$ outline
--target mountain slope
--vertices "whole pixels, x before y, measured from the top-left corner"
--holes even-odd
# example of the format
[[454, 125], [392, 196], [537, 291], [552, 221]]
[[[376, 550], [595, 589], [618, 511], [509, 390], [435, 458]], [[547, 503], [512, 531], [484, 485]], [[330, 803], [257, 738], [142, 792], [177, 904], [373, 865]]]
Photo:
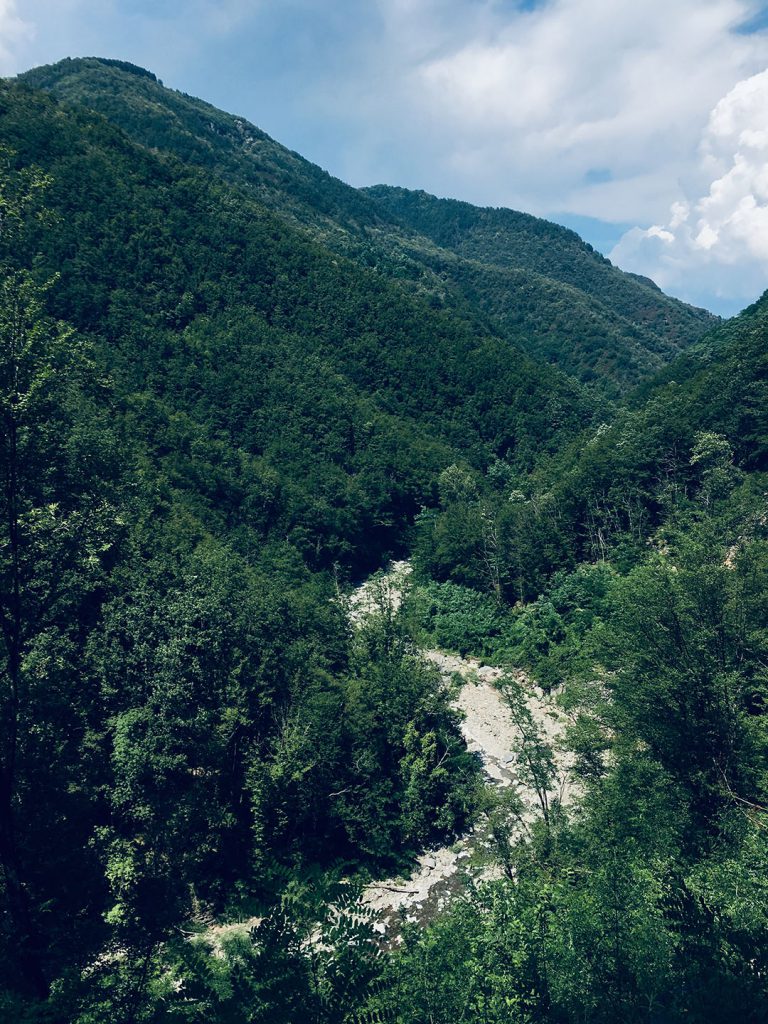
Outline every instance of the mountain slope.
[[457, 200], [439, 199], [426, 193], [379, 185], [364, 190], [395, 216], [440, 246], [482, 265], [506, 269], [529, 270], [579, 290], [599, 301], [603, 306], [659, 339], [660, 351], [669, 346], [683, 347], [717, 323], [717, 318], [703, 310], [689, 306], [667, 296], [649, 279], [621, 272], [571, 230], [527, 214], [501, 208], [479, 208]]
[[[243, 523], [243, 506], [258, 505], [264, 530], [292, 539], [314, 564], [374, 562], [401, 539], [411, 517], [431, 498], [438, 471], [461, 457], [481, 466], [499, 455], [529, 466], [538, 451], [552, 451], [594, 416], [594, 408], [575, 382], [429, 303], [400, 284], [329, 251], [240, 191], [178, 161], [153, 154], [96, 114], [59, 104], [42, 93], [12, 84], [0, 87], [0, 128], [18, 167], [41, 166], [52, 178], [45, 197], [56, 218], [32, 225], [26, 246], [14, 256], [59, 277], [49, 299], [53, 313], [95, 338], [106, 367], [115, 375], [132, 417], [145, 418], [149, 435], [167, 437], [157, 445], [157, 457], [173, 465], [172, 478], [207, 521]], [[217, 454], [222, 447], [246, 462], [238, 468]], [[195, 456], [208, 466], [204, 474], [194, 467]]]
[[223, 113], [203, 102], [165, 88], [151, 73], [120, 62], [91, 58], [65, 61], [25, 73], [20, 79], [65, 101], [97, 109], [143, 145], [167, 153], [243, 187], [265, 205], [325, 245], [384, 276], [395, 278], [434, 306], [446, 308], [472, 326], [514, 343], [530, 354], [553, 363], [582, 380], [596, 382], [614, 395], [642, 381], [717, 322], [711, 315], [664, 296], [651, 283], [620, 272], [569, 231], [533, 217], [508, 211], [487, 211], [398, 189], [354, 190], [283, 147], [243, 119]]
[[[729, 546], [738, 545], [740, 537], [766, 533], [765, 474], [768, 470], [768, 292], [761, 300], [716, 330], [707, 344], [680, 357], [611, 419], [589, 430], [525, 478], [513, 473], [477, 482], [486, 489], [480, 517], [474, 510], [474, 527], [458, 531], [456, 502], [444, 502], [432, 520], [424, 519], [419, 541], [421, 561], [434, 577], [486, 588], [488, 574], [483, 561], [483, 536], [489, 516], [494, 525], [498, 556], [495, 575], [510, 599], [535, 597], [555, 571], [611, 558], [625, 569], [646, 557], [654, 535], [675, 523], [683, 532], [732, 497], [732, 511], [717, 526]], [[462, 522], [470, 518], [466, 501], [460, 510]]]

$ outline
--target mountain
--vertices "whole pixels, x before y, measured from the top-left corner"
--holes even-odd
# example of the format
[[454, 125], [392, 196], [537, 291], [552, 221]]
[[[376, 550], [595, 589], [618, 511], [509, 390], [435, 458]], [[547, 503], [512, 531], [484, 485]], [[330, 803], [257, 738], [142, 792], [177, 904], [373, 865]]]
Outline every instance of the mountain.
[[153, 74], [123, 62], [90, 58], [64, 61], [20, 75], [21, 80], [67, 101], [97, 110], [147, 148], [172, 155], [246, 189], [264, 205], [329, 248], [386, 277], [394, 278], [431, 303], [558, 367], [614, 396], [637, 384], [712, 328], [718, 318], [663, 295], [650, 281], [619, 271], [569, 230], [531, 216], [507, 210], [481, 210], [466, 204], [392, 188], [353, 189], [280, 145], [244, 119], [228, 115], [203, 102], [163, 87]]
[[[571, 230], [533, 216], [506, 209], [482, 208], [400, 188], [377, 186], [365, 190], [403, 223], [461, 259], [463, 276], [468, 278], [482, 308], [497, 322], [503, 321], [512, 337], [529, 334], [529, 351], [581, 376], [604, 377], [635, 382], [701, 337], [717, 323], [717, 317], [664, 295], [651, 280], [620, 271]], [[530, 321], [543, 314], [548, 317], [549, 335], [536, 337]], [[569, 310], [576, 310], [583, 334], [568, 339]], [[531, 310], [530, 294], [541, 293], [541, 309]], [[613, 347], [606, 344], [607, 337], [616, 338]]]
[[[32, 225], [12, 257], [56, 278], [48, 299], [50, 311], [93, 339], [122, 399], [153, 440], [155, 457], [173, 463], [169, 478], [209, 523], [244, 523], [244, 508], [260, 507], [257, 519], [273, 535], [292, 538], [314, 565], [370, 566], [399, 544], [420, 505], [430, 503], [439, 469], [462, 458], [480, 467], [501, 456], [525, 466], [591, 420], [596, 407], [576, 381], [497, 339], [475, 319], [455, 317], [400, 281], [332, 251], [242, 188], [137, 143], [98, 113], [60, 102], [23, 82], [0, 86], [0, 127], [16, 171], [35, 166], [51, 177], [44, 199], [50, 216]], [[130, 74], [130, 79], [159, 88], [150, 78]]]

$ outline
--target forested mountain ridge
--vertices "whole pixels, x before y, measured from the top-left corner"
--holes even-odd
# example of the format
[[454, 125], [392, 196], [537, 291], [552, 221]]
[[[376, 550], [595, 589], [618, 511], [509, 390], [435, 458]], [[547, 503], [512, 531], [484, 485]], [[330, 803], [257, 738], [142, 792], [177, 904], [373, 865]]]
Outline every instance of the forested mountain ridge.
[[372, 226], [384, 218], [378, 214], [375, 202], [285, 147], [242, 118], [228, 114], [201, 100], [162, 86], [153, 73], [124, 62], [89, 58], [69, 60], [25, 72], [18, 80], [51, 93], [63, 101], [97, 110], [138, 142], [155, 151], [170, 152], [188, 164], [205, 168], [233, 183], [248, 185], [260, 202], [313, 229], [320, 237], [330, 232], [360, 231], [363, 226]]
[[444, 247], [482, 264], [504, 268], [527, 269], [577, 288], [599, 299], [615, 311], [668, 335], [679, 329], [682, 342], [696, 334], [696, 323], [710, 327], [718, 319], [705, 311], [678, 302], [664, 295], [650, 279], [620, 272], [572, 230], [531, 215], [504, 208], [480, 208], [459, 200], [439, 199], [424, 192], [377, 184], [363, 190], [415, 230]]
[[512, 342], [534, 356], [555, 363], [582, 380], [595, 382], [613, 394], [637, 383], [711, 328], [717, 318], [663, 295], [654, 285], [618, 271], [567, 229], [514, 211], [487, 211], [394, 188], [352, 189], [277, 143], [243, 119], [225, 114], [201, 101], [162, 87], [152, 74], [120, 63], [91, 58], [65, 61], [28, 72], [21, 79], [64, 100], [97, 109], [142, 144], [205, 169], [247, 189], [273, 211], [305, 229], [321, 243], [386, 276], [394, 277], [432, 302]]
[[[375, 560], [374, 537], [386, 547], [401, 543], [404, 528], [432, 492], [440, 464], [460, 456], [480, 465], [501, 454], [525, 464], [563, 432], [571, 434], [594, 416], [596, 408], [572, 379], [532, 360], [463, 319], [456, 319], [394, 281], [328, 251], [241, 191], [234, 192], [196, 168], [154, 155], [96, 114], [63, 105], [22, 85], [2, 86], [0, 120], [15, 166], [37, 165], [52, 176], [45, 200], [54, 217], [31, 230], [17, 256], [59, 276], [48, 297], [52, 312], [95, 337], [106, 361], [128, 388], [151, 394], [152, 436], [179, 427], [159, 424], [182, 412], [188, 429], [211, 445], [246, 449], [251, 483], [212, 458], [208, 486], [224, 500], [210, 503], [212, 516], [241, 515], [228, 501], [242, 501], [242, 486], [254, 489], [272, 531], [305, 537], [300, 546], [319, 564]], [[188, 482], [178, 465], [172, 477], [195, 492], [201, 484], [196, 469]]]
[[[529, 279], [518, 282], [520, 275], [534, 274], [545, 279], [551, 290], [553, 281], [589, 297], [588, 304], [566, 291], [565, 307], [578, 307], [580, 320], [596, 322], [591, 346], [586, 335], [573, 352], [565, 344], [560, 348], [556, 337], [532, 337], [530, 352], [556, 362], [576, 375], [607, 376], [635, 383], [713, 328], [719, 318], [664, 295], [651, 280], [621, 272], [571, 230], [533, 216], [508, 209], [479, 208], [457, 200], [439, 199], [426, 193], [381, 185], [363, 189], [405, 224], [469, 264], [464, 273], [483, 277], [486, 283], [477, 296], [482, 308], [513, 331], [519, 304], [512, 297], [533, 289]], [[615, 333], [618, 328], [624, 342], [613, 349], [600, 347], [596, 336]], [[518, 333], [530, 330], [530, 322], [517, 322]], [[552, 326], [555, 332], [564, 330], [555, 316]]]

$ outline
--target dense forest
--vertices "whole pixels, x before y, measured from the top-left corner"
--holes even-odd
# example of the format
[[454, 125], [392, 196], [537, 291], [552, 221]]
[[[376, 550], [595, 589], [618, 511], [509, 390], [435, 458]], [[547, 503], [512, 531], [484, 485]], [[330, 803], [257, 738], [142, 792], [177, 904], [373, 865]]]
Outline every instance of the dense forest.
[[352, 189], [273, 141], [256, 127], [190, 97], [164, 89], [150, 73], [115, 62], [72, 60], [28, 72], [21, 79], [66, 101], [83, 104], [102, 113], [140, 144], [176, 157], [241, 188], [326, 247], [403, 284], [438, 308], [482, 326], [483, 331], [512, 341], [520, 350], [561, 366], [564, 370], [614, 396], [658, 369], [713, 326], [715, 317], [664, 296], [651, 281], [622, 273], [570, 231], [549, 222], [507, 210], [484, 210], [400, 189]]
[[[395, 188], [350, 189], [248, 123], [175, 91], [133, 64], [73, 59], [0, 83], [0, 626], [0, 1019], [35, 1024], [202, 1024], [396, 1022], [404, 1024], [766, 1021], [768, 1008], [768, 296], [726, 323], [616, 269], [570, 231], [518, 212], [484, 209]], [[403, 920], [396, 940], [385, 936], [362, 896], [369, 880], [408, 873], [417, 855], [475, 832], [488, 837], [486, 881], [467, 880], [425, 923]], [[521, 723], [515, 787], [500, 792], [467, 744], [451, 686], [422, 652], [428, 648], [473, 657], [500, 670], [499, 696]], [[413, 565], [402, 603], [351, 614], [352, 588], [396, 557]], [[545, 694], [568, 724], [556, 740], [526, 714], [525, 686]], [[522, 816], [519, 791], [536, 792], [540, 814]], [[569, 800], [555, 786], [555, 763], [568, 763]]]

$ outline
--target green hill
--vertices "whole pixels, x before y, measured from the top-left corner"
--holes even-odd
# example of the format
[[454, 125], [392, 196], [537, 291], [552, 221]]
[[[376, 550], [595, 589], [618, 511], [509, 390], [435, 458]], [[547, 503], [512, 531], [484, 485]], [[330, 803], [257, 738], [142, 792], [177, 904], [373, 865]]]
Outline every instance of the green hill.
[[[330, 251], [250, 196], [197, 169], [139, 146], [101, 116], [57, 103], [24, 85], [4, 85], [0, 96], [2, 132], [16, 166], [37, 165], [52, 177], [45, 199], [55, 218], [28, 233], [26, 259], [37, 258], [38, 272], [59, 274], [50, 299], [52, 312], [95, 337], [105, 362], [125, 390], [152, 396], [153, 417], [184, 416], [188, 431], [202, 434], [213, 451], [223, 444], [258, 462], [256, 477], [277, 471], [281, 482], [269, 510], [274, 529], [284, 535], [299, 531], [302, 547], [318, 564], [372, 562], [402, 541], [404, 528], [423, 502], [428, 502], [439, 467], [461, 456], [481, 466], [500, 453], [529, 466], [538, 449], [551, 449], [595, 414], [576, 383], [500, 342], [477, 324], [451, 316], [398, 282]], [[216, 457], [211, 455], [210, 488], [228, 493]], [[210, 499], [211, 516], [240, 515]]]
[[399, 189], [354, 190], [283, 147], [243, 119], [222, 112], [201, 101], [163, 87], [152, 74], [123, 63], [91, 58], [65, 61], [26, 73], [21, 79], [66, 101], [98, 110], [143, 145], [202, 168], [244, 188], [275, 213], [308, 232], [315, 240], [384, 276], [393, 277], [437, 307], [444, 307], [459, 317], [588, 382], [595, 382], [612, 394], [638, 383], [707, 331], [717, 319], [665, 296], [650, 282], [618, 271], [569, 230], [536, 218], [506, 210], [484, 210]]

